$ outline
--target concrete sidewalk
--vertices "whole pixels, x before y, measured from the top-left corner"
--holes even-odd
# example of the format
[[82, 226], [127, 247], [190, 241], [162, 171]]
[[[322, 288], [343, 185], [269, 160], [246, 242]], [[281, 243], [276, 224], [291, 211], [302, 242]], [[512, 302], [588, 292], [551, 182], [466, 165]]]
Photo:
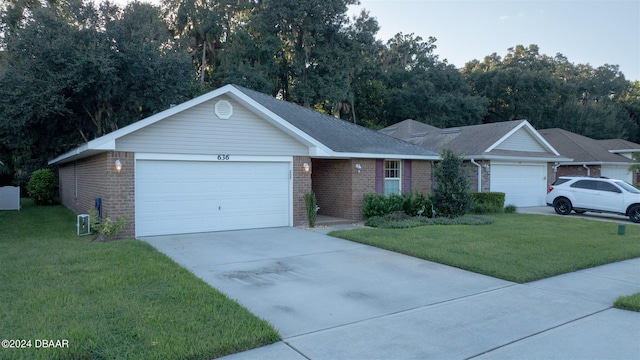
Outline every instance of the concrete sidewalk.
[[229, 356], [225, 359], [345, 359], [504, 358], [596, 358], [640, 359], [640, 314], [610, 308], [616, 297], [640, 292], [640, 259], [634, 259], [525, 284], [513, 283], [296, 228], [270, 229], [149, 238], [145, 240], [276, 327], [283, 338], [282, 342]]

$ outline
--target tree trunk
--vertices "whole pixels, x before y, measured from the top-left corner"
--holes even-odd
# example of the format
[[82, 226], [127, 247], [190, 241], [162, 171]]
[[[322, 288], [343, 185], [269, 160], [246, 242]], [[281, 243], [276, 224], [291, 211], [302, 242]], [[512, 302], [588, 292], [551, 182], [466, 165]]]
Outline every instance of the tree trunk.
[[206, 62], [206, 40], [204, 40], [203, 43], [202, 55], [201, 72], [201, 82], [204, 83], [205, 70]]

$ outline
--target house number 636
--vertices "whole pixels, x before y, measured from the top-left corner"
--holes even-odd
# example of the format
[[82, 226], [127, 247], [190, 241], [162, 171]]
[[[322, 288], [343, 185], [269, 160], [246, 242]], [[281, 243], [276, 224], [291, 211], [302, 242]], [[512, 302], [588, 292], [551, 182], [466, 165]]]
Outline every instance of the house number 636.
[[228, 160], [230, 159], [230, 155], [228, 154], [221, 154], [217, 156], [217, 159], [220, 160]]

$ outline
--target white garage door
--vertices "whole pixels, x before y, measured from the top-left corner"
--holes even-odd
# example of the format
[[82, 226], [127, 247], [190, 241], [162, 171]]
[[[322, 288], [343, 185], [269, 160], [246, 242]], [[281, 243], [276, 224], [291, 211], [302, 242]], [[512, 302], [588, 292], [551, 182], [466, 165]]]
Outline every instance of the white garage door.
[[629, 166], [601, 166], [601, 176], [607, 177], [609, 178], [622, 180], [632, 184], [632, 172], [628, 170]]
[[500, 163], [492, 163], [490, 176], [491, 192], [505, 192], [505, 205], [516, 205], [517, 207], [538, 206], [544, 206], [547, 187], [546, 170], [546, 163], [528, 164]]
[[135, 197], [136, 236], [144, 236], [191, 233], [268, 227], [289, 226], [291, 200], [289, 175], [290, 163], [284, 162], [223, 162], [189, 161], [136, 160]]

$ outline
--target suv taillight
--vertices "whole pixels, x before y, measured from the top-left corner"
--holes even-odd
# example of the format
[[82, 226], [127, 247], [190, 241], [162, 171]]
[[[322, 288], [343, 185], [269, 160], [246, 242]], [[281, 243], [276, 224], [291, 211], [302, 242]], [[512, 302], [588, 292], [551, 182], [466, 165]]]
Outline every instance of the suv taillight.
[[547, 192], [548, 193], [549, 193], [555, 188], [553, 186], [549, 186]]

